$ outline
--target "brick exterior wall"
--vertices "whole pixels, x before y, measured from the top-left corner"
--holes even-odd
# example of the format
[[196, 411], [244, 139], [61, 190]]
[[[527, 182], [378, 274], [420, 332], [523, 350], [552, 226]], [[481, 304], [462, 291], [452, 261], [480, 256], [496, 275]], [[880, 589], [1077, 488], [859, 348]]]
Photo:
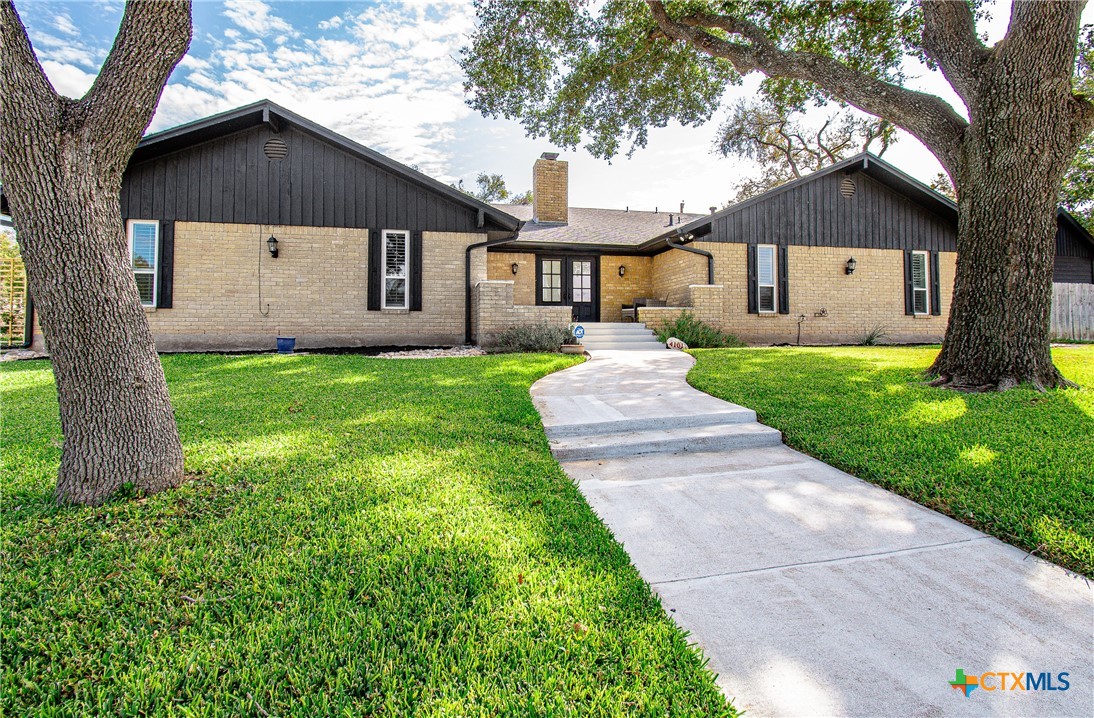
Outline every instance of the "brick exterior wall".
[[[653, 256], [652, 266], [652, 296], [666, 301], [669, 306], [684, 306], [690, 304], [689, 285], [707, 282], [707, 259], [703, 256], [677, 249], [672, 249]], [[716, 282], [721, 280], [716, 274]]]
[[[694, 245], [715, 254], [715, 276], [722, 290], [699, 285], [673, 289], [673, 296], [689, 295], [688, 307], [695, 314], [750, 343], [796, 343], [799, 316], [807, 316], [801, 327], [801, 343], [806, 344], [856, 343], [863, 334], [877, 326], [885, 329], [887, 342], [940, 342], [944, 334], [951, 300], [956, 266], [956, 253], [940, 253], [940, 275], [941, 315], [909, 316], [904, 314], [904, 253], [898, 250], [885, 250], [790, 246], [788, 250], [790, 314], [749, 314], [747, 300], [747, 249], [745, 244], [699, 242]], [[679, 310], [645, 310], [639, 315], [653, 326], [677, 315]], [[845, 262], [851, 254], [857, 259], [855, 275], [845, 275]], [[716, 307], [721, 294], [721, 311]], [[818, 317], [823, 310], [828, 316]]]
[[[617, 256], [605, 255], [600, 258], [600, 322], [622, 322], [622, 304], [632, 304], [635, 298], [652, 296], [652, 276], [653, 258], [640, 256]], [[626, 268], [625, 275], [621, 278], [618, 273], [620, 265]]]
[[533, 168], [533, 219], [541, 222], [568, 223], [568, 162], [541, 158], [535, 161]]
[[[298, 348], [382, 345], [452, 345], [464, 342], [464, 250], [468, 244], [485, 240], [484, 234], [423, 232], [423, 312], [400, 310], [367, 311], [367, 230], [307, 227], [179, 222], [175, 226], [173, 308], [148, 310], [148, 319], [160, 351], [251, 349], [273, 349], [276, 335], [296, 336]], [[485, 251], [478, 251], [473, 258], [473, 276], [485, 277]], [[266, 249], [265, 240], [271, 233], [279, 239], [279, 258], [273, 259]], [[261, 308], [258, 294], [261, 271]]]
[[[536, 256], [530, 253], [506, 252], [489, 252], [487, 262], [487, 279], [501, 281], [512, 281], [514, 285], [514, 305], [536, 305]], [[518, 264], [518, 273], [513, 276], [512, 269], [513, 262]]]
[[473, 328], [478, 345], [487, 347], [494, 346], [499, 333], [510, 327], [526, 324], [536, 324], [543, 322], [557, 326], [568, 326], [571, 320], [572, 308], [568, 306], [535, 306], [514, 304], [514, 280], [489, 280], [478, 283], [473, 290]]

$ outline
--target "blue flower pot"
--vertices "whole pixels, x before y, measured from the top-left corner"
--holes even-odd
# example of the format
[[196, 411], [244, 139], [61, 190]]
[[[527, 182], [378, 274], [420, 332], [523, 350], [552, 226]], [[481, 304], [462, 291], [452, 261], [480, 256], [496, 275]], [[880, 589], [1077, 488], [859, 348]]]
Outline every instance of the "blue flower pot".
[[277, 352], [281, 354], [289, 354], [293, 353], [295, 346], [295, 337], [276, 337]]

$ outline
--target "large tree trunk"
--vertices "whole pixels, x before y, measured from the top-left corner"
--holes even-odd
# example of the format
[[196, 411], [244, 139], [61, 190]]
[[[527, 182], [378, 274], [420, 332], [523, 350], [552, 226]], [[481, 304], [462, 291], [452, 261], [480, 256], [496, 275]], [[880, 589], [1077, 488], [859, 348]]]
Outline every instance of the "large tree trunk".
[[[970, 107], [970, 122], [964, 134], [954, 180], [959, 201], [958, 254], [954, 294], [943, 348], [930, 371], [939, 377], [937, 384], [966, 389], [1004, 390], [1025, 382], [1042, 389], [1069, 385], [1053, 364], [1050, 353], [1050, 325], [1059, 187], [1082, 139], [1081, 123], [1077, 127], [1074, 104], [1066, 87], [1043, 79], [1057, 66], [1069, 67], [1074, 58], [1074, 46], [1065, 42], [1035, 42], [1024, 48], [1016, 38], [1001, 52], [995, 53], [979, 75], [980, 84]], [[1030, 28], [1034, 37], [1059, 36], [1059, 32]], [[1048, 18], [1024, 17], [1025, 23], [1048, 23]]]
[[98, 505], [126, 483], [143, 492], [157, 492], [183, 480], [183, 454], [162, 369], [138, 293], [119, 205], [122, 172], [151, 117], [167, 77], [188, 46], [190, 34], [189, 2], [128, 4], [115, 45], [92, 89], [79, 102], [56, 95], [33, 55], [20, 19], [9, 1], [0, 4], [0, 61], [0, 95], [4, 100], [0, 140], [0, 169], [28, 275], [28, 283], [51, 356], [57, 386], [64, 443], [56, 493], [58, 501]]

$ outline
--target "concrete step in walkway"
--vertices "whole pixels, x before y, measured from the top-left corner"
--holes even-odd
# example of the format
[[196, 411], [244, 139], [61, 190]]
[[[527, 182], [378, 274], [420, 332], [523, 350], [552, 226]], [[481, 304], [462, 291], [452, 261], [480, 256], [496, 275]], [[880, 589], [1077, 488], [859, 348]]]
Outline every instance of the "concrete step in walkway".
[[649, 428], [608, 433], [584, 435], [551, 440], [552, 451], [558, 460], [591, 459], [634, 456], [655, 453], [669, 453], [709, 451], [729, 451], [748, 448], [777, 446], [782, 444], [781, 432], [755, 422], [689, 427], [665, 428]]
[[658, 342], [652, 330], [640, 323], [597, 323], [580, 323], [585, 331], [585, 337], [581, 340], [587, 350], [632, 350], [637, 351], [660, 350], [665, 348], [664, 344]]
[[[1094, 590], [1085, 579], [780, 444], [778, 431], [759, 425], [750, 410], [704, 395], [685, 383], [692, 357], [675, 351], [593, 351], [590, 361], [539, 380], [531, 391], [558, 459], [660, 597], [667, 612], [703, 649], [723, 691], [749, 716], [1088, 716], [1094, 701]], [[969, 675], [997, 672], [1069, 672], [1069, 691], [974, 691], [968, 698], [948, 685], [959, 668]], [[732, 444], [744, 436], [763, 438], [765, 445], [744, 447]]]
[[587, 423], [555, 425], [546, 430], [549, 439], [565, 439], [565, 438], [640, 431], [703, 427], [721, 425], [755, 422], [756, 416], [754, 411], [738, 407], [723, 411], [691, 415], [658, 417], [646, 417], [600, 421]]

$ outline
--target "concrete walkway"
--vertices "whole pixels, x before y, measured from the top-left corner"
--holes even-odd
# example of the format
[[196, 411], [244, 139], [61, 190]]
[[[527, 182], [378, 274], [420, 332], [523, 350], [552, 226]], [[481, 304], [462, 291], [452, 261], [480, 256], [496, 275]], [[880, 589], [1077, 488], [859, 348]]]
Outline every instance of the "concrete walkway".
[[[540, 380], [531, 390], [557, 457], [659, 595], [666, 610], [705, 651], [724, 691], [747, 716], [1094, 716], [1094, 590], [1087, 581], [966, 526], [783, 446], [779, 432], [756, 423], [753, 411], [715, 399], [688, 386], [684, 378], [694, 359], [680, 352], [593, 351], [591, 361]], [[967, 697], [948, 686], [958, 668], [976, 676], [987, 672], [1032, 673], [1068, 673], [1068, 691], [994, 690], [996, 677]]]

